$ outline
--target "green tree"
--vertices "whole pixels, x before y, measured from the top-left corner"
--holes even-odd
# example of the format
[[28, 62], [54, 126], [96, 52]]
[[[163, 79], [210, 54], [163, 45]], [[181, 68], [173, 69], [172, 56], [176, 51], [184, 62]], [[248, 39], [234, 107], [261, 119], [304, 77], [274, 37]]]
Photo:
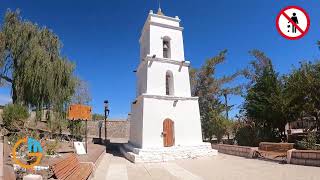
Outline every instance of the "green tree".
[[213, 111], [212, 111], [210, 115], [212, 116], [210, 117], [211, 123], [211, 127], [212, 133], [217, 139], [217, 141], [218, 143], [222, 141], [222, 139], [226, 134], [228, 137], [228, 141], [229, 139], [230, 134], [232, 134], [232, 128], [233, 122], [225, 118], [221, 113], [219, 114], [214, 114], [217, 112]]
[[103, 116], [105, 115], [99, 114], [94, 113], [92, 116], [92, 119], [95, 120], [104, 120], [105, 117]]
[[319, 131], [320, 127], [320, 90], [319, 92], [320, 86], [320, 62], [310, 63], [312, 62], [301, 62], [299, 68], [292, 71], [286, 78], [285, 92], [287, 104], [287, 112], [289, 121], [294, 121], [305, 117], [313, 119], [316, 121], [316, 126]]
[[284, 106], [283, 89], [283, 85], [273, 67], [271, 60], [267, 57], [261, 52], [257, 50], [254, 50], [250, 52], [256, 59], [255, 61], [251, 63], [252, 65], [254, 74], [250, 75], [252, 81], [250, 86], [245, 97], [245, 101], [243, 107], [246, 117], [253, 120], [255, 125], [258, 129], [258, 136], [261, 140], [274, 141], [278, 140], [284, 135], [286, 120]]
[[236, 124], [234, 120], [232, 120], [226, 119], [225, 122], [226, 127], [226, 131], [225, 134], [227, 135], [228, 139], [229, 141], [230, 139], [231, 134], [233, 136], [235, 135], [234, 130], [235, 124]]
[[1, 27], [0, 32], [0, 80], [1, 84], [7, 84], [11, 85], [12, 97], [13, 103], [22, 104], [40, 109], [44, 107], [54, 108], [58, 112], [63, 111], [66, 102], [70, 101], [71, 97], [74, 92], [75, 84], [75, 77], [73, 76], [74, 66], [67, 58], [62, 56], [60, 52], [62, 46], [58, 37], [52, 31], [45, 27], [39, 27], [37, 24], [21, 19], [19, 11], [15, 11], [15, 12], [8, 10], [4, 18], [4, 22]]
[[221, 78], [216, 78], [216, 66], [221, 63], [225, 61], [226, 50], [222, 51], [216, 56], [207, 60], [203, 66], [199, 69], [190, 69], [190, 77], [192, 96], [199, 96], [199, 105], [201, 117], [202, 130], [204, 139], [211, 139], [214, 134], [220, 136], [221, 132], [225, 132], [225, 128], [224, 123], [222, 123], [224, 119], [222, 115], [226, 111], [226, 107], [221, 101], [222, 96], [226, 91], [229, 94], [235, 93], [239, 91], [239, 87], [226, 87], [227, 84], [231, 82], [242, 73], [240, 71], [233, 74], [229, 76], [224, 76]]

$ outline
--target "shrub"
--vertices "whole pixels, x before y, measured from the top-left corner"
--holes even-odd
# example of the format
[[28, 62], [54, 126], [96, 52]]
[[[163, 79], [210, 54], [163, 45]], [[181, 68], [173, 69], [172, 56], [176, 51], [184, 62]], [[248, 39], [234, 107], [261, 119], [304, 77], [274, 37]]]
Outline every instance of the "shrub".
[[50, 141], [46, 142], [46, 146], [45, 144], [46, 150], [46, 154], [48, 155], [52, 155], [56, 154], [57, 149], [59, 146], [59, 144], [57, 140], [53, 140], [55, 141]]
[[217, 115], [219, 116], [217, 116], [213, 118], [212, 119], [212, 129], [213, 133], [217, 139], [218, 144], [220, 141], [221, 143], [221, 141], [223, 137], [226, 133], [226, 121], [227, 121], [224, 117]]
[[259, 142], [258, 143], [257, 133], [255, 129], [252, 125], [240, 122], [239, 124], [239, 121], [235, 130], [235, 139], [238, 145], [245, 146], [258, 146]]
[[68, 127], [71, 134], [75, 139], [80, 140], [82, 139], [82, 135], [83, 135], [85, 131], [85, 127], [83, 122], [81, 121], [68, 121]]
[[37, 131], [33, 130], [30, 130], [30, 132], [29, 130], [27, 134], [29, 135], [27, 136], [35, 139], [40, 139], [40, 135]]
[[315, 150], [320, 150], [320, 147], [316, 145], [317, 141], [317, 136], [315, 132], [308, 132], [307, 136], [301, 141], [297, 141], [296, 145], [298, 149]]
[[19, 129], [24, 127], [24, 124], [26, 120], [29, 116], [28, 110], [25, 106], [14, 104], [9, 104], [5, 106], [3, 112], [3, 120], [4, 126], [8, 129]]
[[15, 132], [13, 133], [9, 133], [8, 137], [8, 141], [12, 146], [19, 140], [27, 136], [26, 135], [24, 132]]

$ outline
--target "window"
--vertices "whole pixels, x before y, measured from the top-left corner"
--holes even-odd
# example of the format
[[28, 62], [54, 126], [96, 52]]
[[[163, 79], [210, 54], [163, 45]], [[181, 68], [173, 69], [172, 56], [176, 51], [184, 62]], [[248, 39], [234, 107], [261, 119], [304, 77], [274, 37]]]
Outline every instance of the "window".
[[171, 58], [171, 51], [170, 42], [170, 38], [168, 36], [164, 36], [166, 37], [163, 37], [163, 58]]
[[174, 89], [173, 84], [174, 86], [173, 79], [173, 75], [171, 71], [167, 71], [166, 74], [166, 83], [165, 81], [166, 85], [166, 95], [174, 95]]

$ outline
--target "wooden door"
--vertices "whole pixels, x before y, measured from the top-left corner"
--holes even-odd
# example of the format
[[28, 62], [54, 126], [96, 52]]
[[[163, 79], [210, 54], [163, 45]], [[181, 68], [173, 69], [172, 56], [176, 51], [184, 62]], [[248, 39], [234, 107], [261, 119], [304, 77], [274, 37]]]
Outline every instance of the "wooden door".
[[163, 137], [164, 147], [170, 147], [174, 145], [174, 140], [175, 142], [174, 135], [174, 122], [170, 119], [165, 119], [163, 122]]

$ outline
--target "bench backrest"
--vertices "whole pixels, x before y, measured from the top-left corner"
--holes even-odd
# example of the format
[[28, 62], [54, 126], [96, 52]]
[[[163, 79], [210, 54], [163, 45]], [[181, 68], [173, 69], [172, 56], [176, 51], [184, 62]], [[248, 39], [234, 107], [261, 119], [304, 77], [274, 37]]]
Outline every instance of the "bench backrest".
[[52, 165], [52, 169], [55, 175], [58, 179], [64, 179], [70, 175], [79, 164], [80, 163], [75, 154], [72, 154], [68, 156], [67, 157], [57, 161], [57, 162]]

